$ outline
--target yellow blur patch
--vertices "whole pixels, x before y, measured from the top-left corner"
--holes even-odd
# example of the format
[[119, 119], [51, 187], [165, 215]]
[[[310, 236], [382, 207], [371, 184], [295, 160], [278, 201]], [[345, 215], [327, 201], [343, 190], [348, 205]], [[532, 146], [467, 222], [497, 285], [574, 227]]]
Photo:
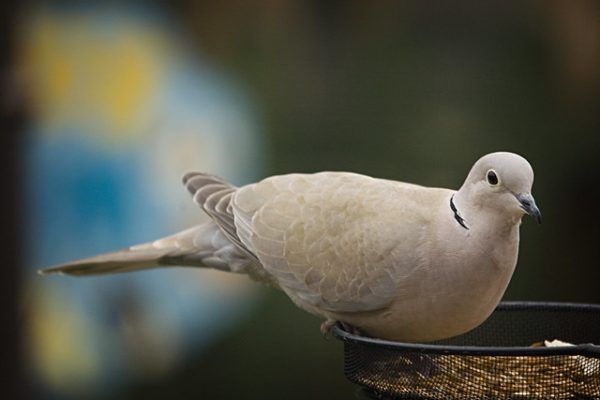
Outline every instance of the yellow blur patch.
[[89, 343], [93, 343], [93, 334], [92, 321], [77, 307], [71, 308], [65, 305], [71, 304], [65, 298], [61, 299], [59, 292], [50, 285], [36, 287], [35, 296], [29, 309], [28, 332], [30, 355], [33, 359], [33, 365], [37, 366], [37, 372], [48, 386], [61, 393], [71, 393], [79, 391], [94, 381], [100, 370], [98, 363], [98, 355]]
[[163, 73], [166, 48], [164, 34], [157, 26], [141, 23], [122, 17], [108, 23], [95, 14], [53, 13], [47, 11], [30, 18], [25, 24], [20, 36], [19, 66], [24, 75], [36, 115], [42, 124], [50, 124], [55, 132], [63, 132], [68, 129], [92, 131], [110, 141], [149, 133], [154, 122], [153, 100], [158, 97], [157, 92]]

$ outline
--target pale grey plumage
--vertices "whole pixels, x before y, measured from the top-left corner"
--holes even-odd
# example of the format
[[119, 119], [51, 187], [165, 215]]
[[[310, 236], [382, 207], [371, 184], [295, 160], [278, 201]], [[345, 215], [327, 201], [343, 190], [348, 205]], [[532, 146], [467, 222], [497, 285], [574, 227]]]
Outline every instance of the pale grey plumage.
[[484, 156], [474, 165], [460, 190], [430, 188], [344, 172], [325, 172], [314, 174], [293, 174], [270, 177], [257, 183], [237, 188], [219, 178], [201, 173], [188, 173], [183, 183], [212, 221], [158, 241], [44, 270], [75, 275], [85, 275], [119, 272], [169, 265], [203, 266], [247, 274], [254, 279], [266, 282], [283, 290], [299, 307], [328, 320], [342, 320], [374, 336], [407, 341], [428, 341], [460, 334], [478, 325], [488, 316], [499, 301], [510, 279], [517, 260], [520, 219], [525, 212], [540, 217], [532, 195], [533, 172], [528, 162], [518, 155], [500, 152]]

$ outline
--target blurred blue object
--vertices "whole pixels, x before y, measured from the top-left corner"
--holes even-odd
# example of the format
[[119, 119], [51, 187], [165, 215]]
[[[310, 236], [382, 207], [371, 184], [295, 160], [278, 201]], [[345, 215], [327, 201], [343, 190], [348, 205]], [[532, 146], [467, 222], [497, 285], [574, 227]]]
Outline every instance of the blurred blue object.
[[185, 48], [185, 36], [173, 29], [173, 22], [152, 13], [135, 14], [116, 7], [89, 8], [37, 8], [26, 17], [20, 43], [20, 67], [28, 80], [36, 121], [24, 141], [26, 245], [23, 299], [27, 317], [27, 367], [42, 392], [57, 398], [89, 397], [91, 393], [113, 392], [130, 379], [166, 374], [190, 355], [213, 343], [220, 332], [233, 326], [251, 305], [252, 293], [244, 278], [195, 269], [161, 270], [128, 275], [83, 279], [60, 277], [41, 278], [33, 273], [38, 268], [154, 239], [201, 222], [203, 215], [180, 184], [180, 177], [190, 169], [212, 170], [237, 183], [258, 177], [261, 169], [261, 144], [253, 106], [233, 80]]

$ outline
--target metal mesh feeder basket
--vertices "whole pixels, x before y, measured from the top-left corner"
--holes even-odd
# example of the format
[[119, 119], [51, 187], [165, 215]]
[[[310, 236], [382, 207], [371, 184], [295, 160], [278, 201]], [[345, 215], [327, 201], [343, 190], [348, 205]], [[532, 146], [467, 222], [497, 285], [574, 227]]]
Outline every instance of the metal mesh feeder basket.
[[[479, 327], [465, 334], [446, 340], [425, 344], [392, 342], [350, 334], [337, 325], [334, 329], [335, 336], [344, 342], [345, 374], [348, 379], [364, 388], [372, 397], [380, 399], [418, 399], [439, 400], [462, 399], [511, 399], [600, 399], [600, 305], [561, 303], [505, 302], [500, 304], [489, 319]], [[548, 346], [553, 339], [573, 345]]]

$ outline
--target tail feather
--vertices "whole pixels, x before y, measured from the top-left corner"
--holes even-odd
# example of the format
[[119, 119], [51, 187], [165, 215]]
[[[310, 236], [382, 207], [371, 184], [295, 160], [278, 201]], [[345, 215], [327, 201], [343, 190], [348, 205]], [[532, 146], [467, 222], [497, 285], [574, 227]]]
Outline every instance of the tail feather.
[[52, 274], [62, 274], [78, 276], [89, 275], [98, 275], [128, 272], [158, 267], [161, 266], [160, 259], [164, 257], [166, 252], [165, 249], [143, 250], [137, 250], [130, 248], [119, 251], [100, 255], [79, 260], [56, 266], [40, 270], [39, 273], [43, 275]]
[[166, 266], [182, 266], [207, 267], [236, 272], [244, 272], [245, 267], [249, 262], [244, 253], [240, 252], [226, 237], [214, 223], [209, 222], [170, 236], [148, 243], [138, 245], [119, 251], [86, 258], [38, 271], [41, 275], [52, 274], [62, 274], [78, 276], [111, 274], [135, 271]]

